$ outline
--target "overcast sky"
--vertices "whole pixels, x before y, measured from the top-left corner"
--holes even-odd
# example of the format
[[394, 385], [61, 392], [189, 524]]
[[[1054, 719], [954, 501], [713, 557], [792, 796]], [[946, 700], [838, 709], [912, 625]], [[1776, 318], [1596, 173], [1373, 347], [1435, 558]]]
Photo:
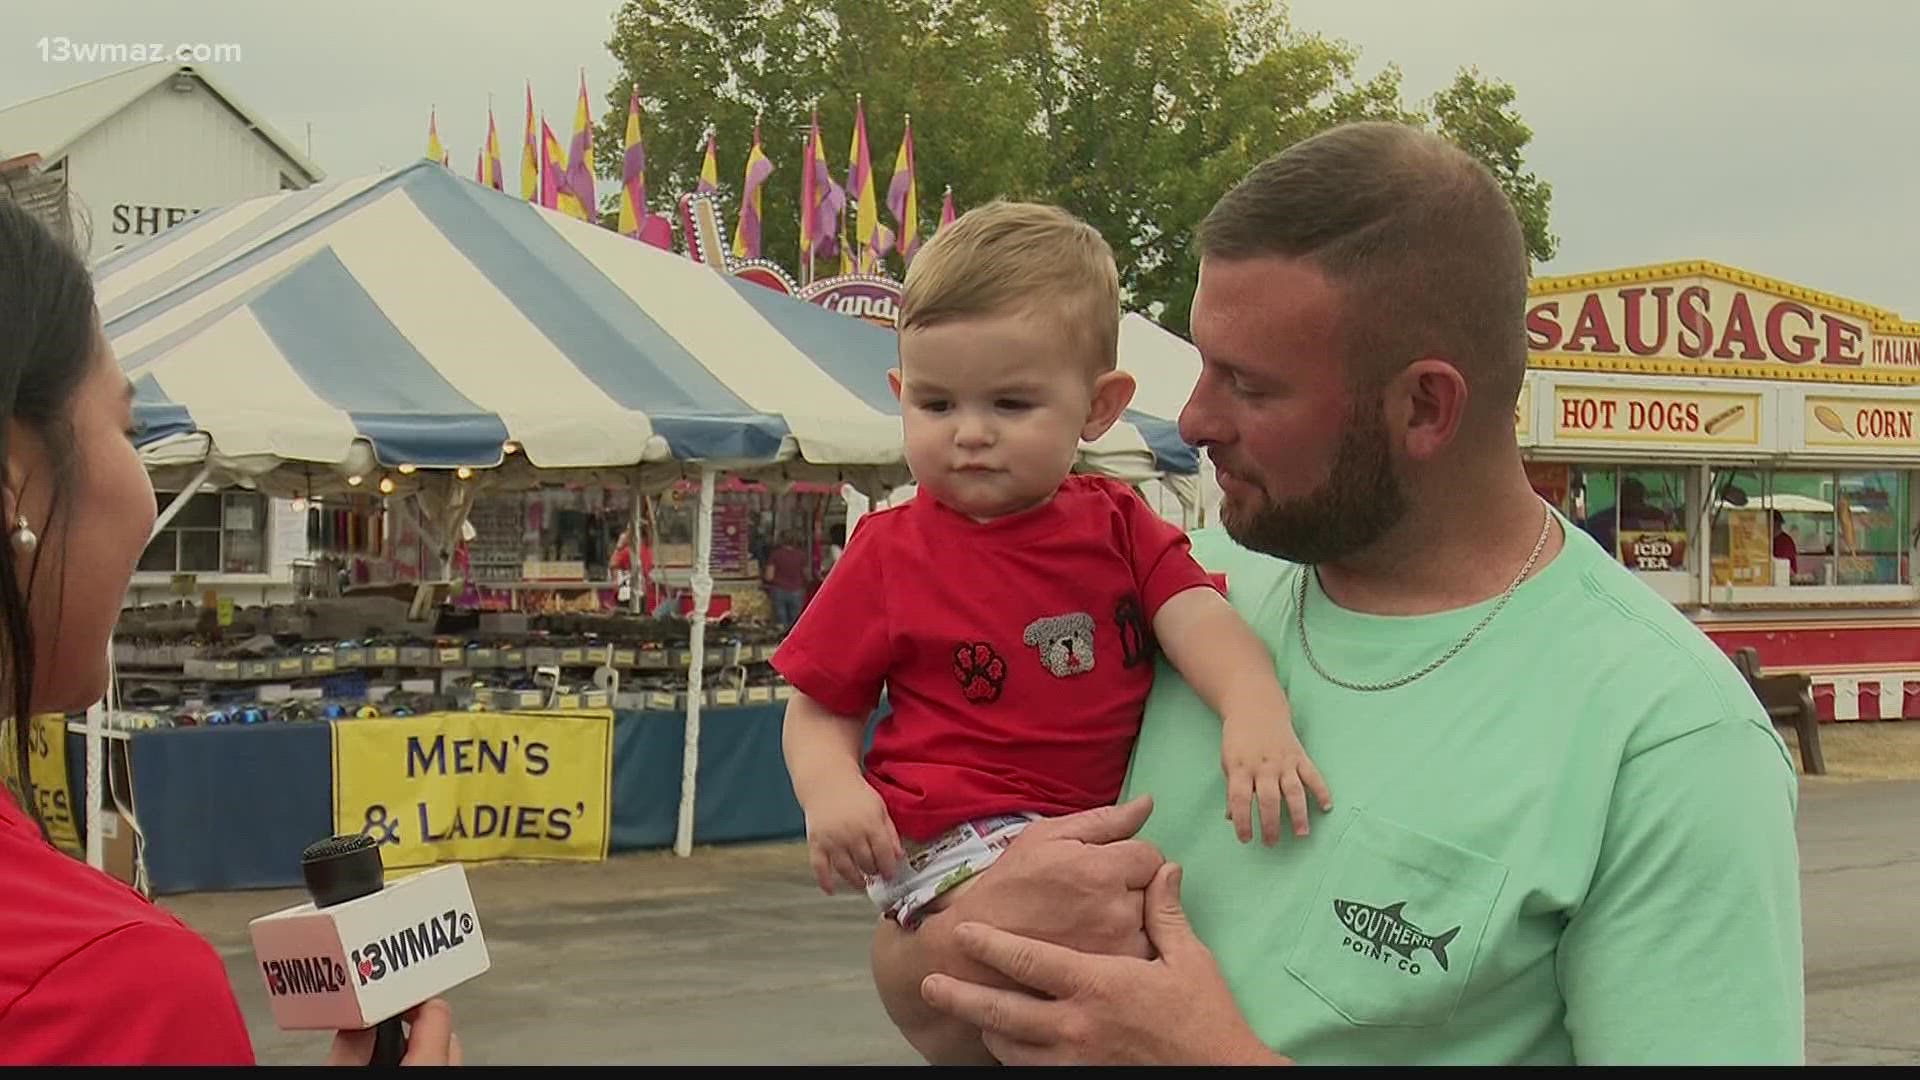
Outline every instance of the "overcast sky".
[[[1397, 62], [1409, 97], [1424, 98], [1468, 63], [1516, 85], [1519, 109], [1536, 133], [1528, 162], [1554, 189], [1552, 221], [1561, 252], [1542, 272], [1565, 273], [1676, 259], [1708, 258], [1920, 317], [1920, 60], [1920, 1], [1868, 0], [1293, 0], [1295, 26], [1345, 40], [1360, 48], [1363, 75]], [[219, 78], [298, 145], [311, 138], [313, 158], [333, 177], [402, 164], [424, 151], [427, 111], [435, 105], [456, 168], [470, 172], [492, 94], [508, 176], [515, 175], [525, 85], [563, 137], [583, 66], [597, 120], [615, 68], [604, 47], [618, 0], [333, 0], [304, 4], [271, 0], [0, 0], [0, 104], [10, 104], [106, 73], [116, 65], [56, 61], [60, 44], [159, 42], [240, 46], [240, 61], [214, 67]]]

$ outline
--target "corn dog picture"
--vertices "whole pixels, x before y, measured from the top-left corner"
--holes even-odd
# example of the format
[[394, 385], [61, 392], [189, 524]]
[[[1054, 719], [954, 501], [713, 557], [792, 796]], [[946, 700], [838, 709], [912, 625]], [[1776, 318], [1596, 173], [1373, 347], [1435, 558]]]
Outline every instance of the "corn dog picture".
[[1729, 427], [1744, 415], [1747, 407], [1743, 404], [1737, 404], [1726, 409], [1708, 419], [1704, 426], [1704, 432], [1710, 436], [1715, 435]]
[[1823, 427], [1836, 434], [1845, 436], [1849, 433], [1840, 415], [1830, 408], [1823, 405], [1815, 405], [1812, 411], [1817, 422]]

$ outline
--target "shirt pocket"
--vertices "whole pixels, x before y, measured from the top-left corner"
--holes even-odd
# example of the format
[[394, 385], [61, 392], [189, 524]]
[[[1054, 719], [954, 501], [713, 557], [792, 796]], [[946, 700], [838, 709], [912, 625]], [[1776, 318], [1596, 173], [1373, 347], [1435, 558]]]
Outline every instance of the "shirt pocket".
[[1425, 1027], [1447, 1024], [1458, 1005], [1483, 945], [1491, 915], [1508, 873], [1503, 863], [1365, 811], [1357, 811], [1332, 853], [1332, 863], [1302, 924], [1286, 966], [1288, 971], [1348, 1021], [1356, 1026]]

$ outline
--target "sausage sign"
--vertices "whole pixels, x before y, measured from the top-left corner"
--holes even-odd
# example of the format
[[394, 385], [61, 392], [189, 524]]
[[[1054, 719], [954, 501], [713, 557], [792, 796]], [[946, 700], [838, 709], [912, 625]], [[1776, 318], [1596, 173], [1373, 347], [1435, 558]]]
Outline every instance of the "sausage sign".
[[1761, 402], [1759, 395], [1625, 389], [1562, 385], [1555, 387], [1554, 416], [1556, 442], [1672, 442], [1740, 446], [1760, 444]]

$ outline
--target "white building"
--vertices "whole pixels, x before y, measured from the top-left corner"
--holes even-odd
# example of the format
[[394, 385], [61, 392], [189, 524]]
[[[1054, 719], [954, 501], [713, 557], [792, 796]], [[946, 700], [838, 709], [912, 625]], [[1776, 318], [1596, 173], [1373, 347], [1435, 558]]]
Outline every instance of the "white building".
[[218, 83], [204, 65], [159, 62], [135, 67], [0, 110], [0, 161], [37, 155], [42, 174], [64, 176], [77, 238], [87, 241], [88, 258], [96, 260], [192, 216], [200, 210], [282, 190], [307, 188], [325, 175], [299, 149]]
[[[299, 149], [216, 80], [204, 66], [167, 61], [141, 65], [0, 110], [0, 197], [15, 198], [70, 234], [94, 262], [208, 209], [279, 191], [308, 188], [325, 176]], [[293, 593], [292, 561], [307, 557], [305, 513], [293, 514], [290, 504], [245, 491], [201, 493], [157, 536], [143, 558], [129, 598], [134, 603], [173, 599], [173, 589], [220, 592], [244, 604], [287, 598]], [[169, 491], [158, 496], [163, 507], [173, 498]]]

